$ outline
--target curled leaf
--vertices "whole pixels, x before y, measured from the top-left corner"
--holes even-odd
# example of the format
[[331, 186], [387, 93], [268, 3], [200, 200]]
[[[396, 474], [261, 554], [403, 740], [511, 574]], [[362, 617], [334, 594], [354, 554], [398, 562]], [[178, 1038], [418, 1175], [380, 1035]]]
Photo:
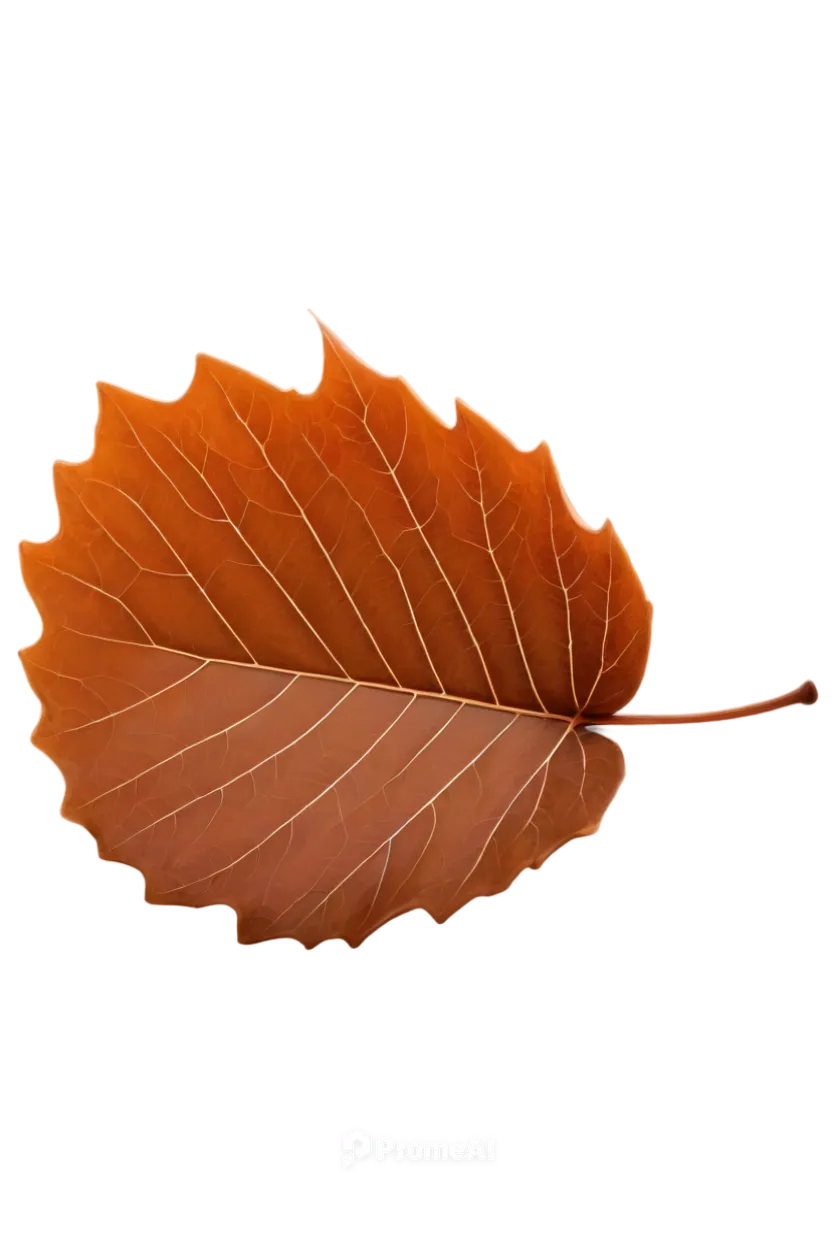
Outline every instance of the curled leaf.
[[63, 813], [95, 834], [102, 855], [141, 869], [151, 901], [195, 905], [224, 902], [237, 910], [242, 941], [293, 935], [309, 946], [334, 935], [356, 944], [390, 917], [420, 906], [441, 921], [474, 896], [499, 892], [526, 866], [536, 866], [564, 841], [595, 830], [624, 773], [619, 748], [581, 724], [620, 709], [638, 689], [649, 649], [651, 608], [611, 523], [592, 531], [571, 510], [545, 444], [524, 454], [461, 402], [452, 430], [440, 423], [401, 380], [377, 375], [323, 327], [324, 375], [314, 394], [280, 391], [234, 367], [202, 357], [186, 396], [166, 405], [103, 386], [95, 449], [87, 463], [55, 466], [61, 530], [50, 542], [22, 545], [24, 577], [44, 620], [43, 636], [22, 658], [44, 709], [33, 740], [58, 763], [68, 784]]
[[[309, 945], [335, 935], [356, 944], [390, 917], [421, 906], [440, 922], [473, 897], [500, 892], [527, 866], [537, 866], [566, 840], [595, 830], [624, 773], [620, 749], [605, 737], [562, 721], [500, 711], [460, 702], [255, 668], [247, 669], [109, 642], [98, 645], [79, 637], [65, 644], [65, 665], [91, 685], [84, 702], [91, 715], [101, 707], [96, 688], [132, 696], [118, 714], [97, 715], [40, 733], [39, 742], [61, 766], [69, 783], [63, 813], [93, 831], [103, 857], [129, 863], [144, 871], [148, 901], [198, 906], [224, 901], [236, 910], [243, 942], [291, 935]], [[64, 678], [65, 710], [80, 714], [72, 689], [84, 685]], [[149, 695], [139, 696], [138, 682], [149, 684]]]

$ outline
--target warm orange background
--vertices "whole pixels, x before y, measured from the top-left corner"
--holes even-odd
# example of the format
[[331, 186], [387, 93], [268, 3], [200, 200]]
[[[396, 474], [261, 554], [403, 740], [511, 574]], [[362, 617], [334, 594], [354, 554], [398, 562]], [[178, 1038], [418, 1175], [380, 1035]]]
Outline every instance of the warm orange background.
[[333, 1179], [333, 1128], [346, 1117], [833, 1116], [831, 954], [373, 954], [369, 956], [245, 957], [232, 952], [227, 916], [150, 910], [138, 899], [133, 877], [97, 867], [88, 843], [54, 821], [54, 774], [20, 744], [31, 706], [16, 678], [10, 643], [32, 631], [14, 586], [14, 535], [45, 533], [47, 456], [85, 451], [89, 375], [185, 375], [192, 343], [306, 341], [303, 301], [830, 302], [832, 16], [825, 11], [339, 11], [0, 13], [3, 326], [0, 409], [4, 422], [5, 625], [4, 828], [0, 849], [0, 951], [5, 1009], [0, 1137], [0, 1249], [6, 1254], [247, 1253], [262, 1244], [513, 1244], [516, 1250], [833, 1253], [832, 1180], [639, 1180], [355, 1181]]

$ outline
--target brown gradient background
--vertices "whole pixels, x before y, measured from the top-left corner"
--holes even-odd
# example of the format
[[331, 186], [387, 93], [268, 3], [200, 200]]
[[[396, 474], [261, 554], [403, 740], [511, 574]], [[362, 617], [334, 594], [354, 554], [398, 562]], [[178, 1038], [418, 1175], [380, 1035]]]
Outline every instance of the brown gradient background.
[[258, 1244], [511, 1244], [519, 1250], [833, 1253], [833, 1180], [335, 1180], [332, 1129], [346, 1117], [833, 1117], [833, 959], [831, 953], [430, 953], [244, 957], [232, 951], [227, 915], [151, 910], [138, 899], [133, 876], [97, 867], [88, 843], [54, 821], [54, 775], [20, 744], [31, 706], [15, 674], [11, 642], [30, 636], [30, 618], [14, 589], [14, 535], [46, 532], [46, 458], [85, 451], [89, 375], [187, 375], [192, 344], [307, 343], [302, 302], [663, 302], [830, 303], [832, 16], [824, 11], [443, 11], [250, 13], [0, 13], [3, 325], [0, 410], [4, 425], [6, 683], [0, 885], [0, 954], [5, 1020], [1, 1039], [0, 1248], [4, 1254], [137, 1254], [176, 1250], [247, 1254]]

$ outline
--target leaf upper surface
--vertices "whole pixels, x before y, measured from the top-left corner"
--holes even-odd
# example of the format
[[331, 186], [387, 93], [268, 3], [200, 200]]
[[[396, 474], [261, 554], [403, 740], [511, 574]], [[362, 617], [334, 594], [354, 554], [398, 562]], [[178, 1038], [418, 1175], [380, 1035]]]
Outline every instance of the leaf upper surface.
[[55, 466], [61, 528], [53, 541], [22, 546], [24, 576], [44, 620], [44, 634], [22, 657], [44, 711], [33, 739], [60, 765], [68, 785], [63, 813], [92, 830], [103, 856], [129, 862], [145, 873], [149, 900], [198, 905], [224, 901], [236, 908], [243, 941], [293, 934], [307, 945], [338, 934], [356, 944], [388, 918], [420, 905], [441, 920], [473, 896], [496, 892], [567, 839], [595, 829], [624, 772], [616, 745], [571, 723], [573, 716], [612, 713], [632, 698], [641, 680], [649, 647], [651, 608], [611, 523], [594, 532], [576, 518], [545, 446], [523, 454], [481, 417], [459, 402], [455, 428], [443, 426], [400, 379], [378, 376], [323, 327], [324, 377], [314, 394], [281, 391], [234, 367], [202, 356], [186, 396], [164, 404], [103, 386], [94, 453], [85, 464]]

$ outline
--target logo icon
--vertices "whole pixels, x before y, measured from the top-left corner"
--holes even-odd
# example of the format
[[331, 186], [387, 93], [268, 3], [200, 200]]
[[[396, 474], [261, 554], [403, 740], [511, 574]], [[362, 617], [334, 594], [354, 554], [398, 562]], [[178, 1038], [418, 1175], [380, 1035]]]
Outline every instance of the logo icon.
[[366, 1155], [371, 1153], [373, 1142], [368, 1132], [363, 1132], [362, 1127], [352, 1127], [351, 1132], [343, 1132], [342, 1141], [342, 1168], [350, 1167], [354, 1159], [365, 1159]]

